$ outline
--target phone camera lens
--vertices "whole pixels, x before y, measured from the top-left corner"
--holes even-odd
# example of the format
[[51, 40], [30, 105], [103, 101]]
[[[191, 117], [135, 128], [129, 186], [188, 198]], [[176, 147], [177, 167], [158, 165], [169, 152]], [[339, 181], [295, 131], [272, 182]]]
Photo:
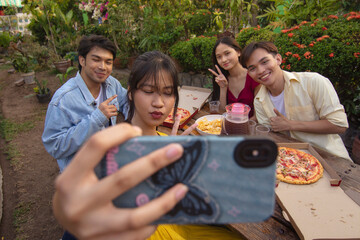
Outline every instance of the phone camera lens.
[[234, 159], [240, 166], [249, 168], [264, 167], [268, 166], [274, 162], [276, 158], [277, 154], [277, 147], [275, 143], [269, 140], [259, 139], [253, 139], [251, 140], [245, 140], [241, 142], [235, 147], [234, 154]]
[[252, 156], [255, 157], [259, 156], [260, 152], [256, 149], [255, 149], [253, 150], [252, 151]]

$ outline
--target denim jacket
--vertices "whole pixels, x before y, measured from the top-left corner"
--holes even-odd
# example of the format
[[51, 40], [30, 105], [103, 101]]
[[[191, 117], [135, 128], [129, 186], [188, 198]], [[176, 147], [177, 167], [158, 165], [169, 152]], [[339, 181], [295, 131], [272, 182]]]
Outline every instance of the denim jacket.
[[[48, 107], [45, 122], [44, 131], [42, 136], [42, 140], [46, 150], [57, 160], [61, 173], [75, 154], [86, 140], [95, 133], [109, 126], [109, 120], [95, 104], [95, 100], [82, 78], [79, 71], [75, 77], [70, 79], [60, 88], [56, 91]], [[105, 98], [106, 99], [116, 94], [119, 96], [109, 103], [113, 104], [117, 107], [118, 111], [123, 113], [126, 119], [128, 114], [127, 91], [121, 85], [119, 81], [110, 75], [103, 84], [103, 88], [106, 95]], [[116, 115], [110, 119], [112, 125], [116, 125]]]

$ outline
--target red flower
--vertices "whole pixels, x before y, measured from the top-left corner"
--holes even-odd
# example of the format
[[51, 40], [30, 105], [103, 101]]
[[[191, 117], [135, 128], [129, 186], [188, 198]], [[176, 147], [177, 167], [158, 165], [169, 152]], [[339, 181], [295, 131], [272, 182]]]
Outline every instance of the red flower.
[[328, 29], [326, 27], [322, 27], [323, 32], [324, 31]]
[[310, 25], [312, 26], [313, 27], [317, 24], [314, 23]]
[[126, 30], [125, 33], [126, 35], [128, 32], [128, 30]]
[[291, 69], [291, 65], [289, 64], [285, 67], [289, 70]]
[[324, 35], [324, 36], [318, 38], [315, 40], [319, 42], [320, 41], [321, 41], [326, 38], [330, 38], [330, 36], [328, 35]]
[[300, 48], [305, 48], [307, 47], [303, 44], [298, 44], [297, 47]]
[[309, 46], [309, 47], [313, 47], [314, 45], [314, 43], [310, 43]]
[[331, 19], [338, 19], [338, 16], [334, 15], [329, 15], [328, 17]]
[[350, 43], [348, 42], [346, 42], [346, 45], [350, 45]]
[[206, 15], [204, 12], [203, 15]]
[[286, 52], [285, 55], [287, 56], [292, 55], [292, 52]]
[[329, 56], [329, 57], [333, 58], [331, 57], [334, 57], [334, 53], [330, 53]]
[[281, 68], [284, 69], [284, 65], [282, 65]]
[[292, 56], [296, 58], [297, 58], [301, 57], [297, 54], [293, 54]]
[[360, 52], [356, 52], [355, 54], [354, 52], [354, 57], [358, 58], [360, 56]]
[[289, 31], [285, 29], [284, 29], [280, 31], [283, 33], [287, 33]]
[[311, 52], [308, 51], [304, 53], [304, 57], [307, 59], [311, 58]]
[[293, 33], [289, 33], [288, 36], [288, 37], [292, 38], [290, 37], [293, 37], [294, 34]]

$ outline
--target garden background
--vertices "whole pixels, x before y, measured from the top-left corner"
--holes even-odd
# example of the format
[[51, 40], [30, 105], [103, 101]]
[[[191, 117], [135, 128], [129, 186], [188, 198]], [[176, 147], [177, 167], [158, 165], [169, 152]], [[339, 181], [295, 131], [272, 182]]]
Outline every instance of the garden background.
[[[136, 56], [149, 50], [160, 50], [170, 55], [177, 63], [182, 73], [182, 83], [211, 88], [211, 76], [206, 69], [212, 68], [211, 52], [218, 34], [227, 31], [232, 32], [242, 47], [254, 40], [267, 40], [275, 42], [283, 58], [282, 69], [289, 71], [314, 71], [328, 77], [332, 82], [347, 113], [350, 125], [349, 131], [343, 136], [350, 153], [353, 139], [360, 130], [360, 4], [359, 0], [226, 0], [219, 1], [205, 0], [200, 1], [180, 0], [151, 0], [111, 1], [40, 0], [30, 1], [24, 0], [21, 8], [9, 7], [3, 8], [4, 14], [12, 16], [20, 12], [31, 16], [26, 31], [32, 34], [23, 34], [10, 22], [3, 21], [0, 27], [4, 30], [0, 35], [0, 50], [3, 61], [0, 86], [0, 102], [2, 106], [0, 113], [0, 133], [2, 137], [1, 151], [6, 154], [9, 161], [9, 179], [16, 178], [20, 181], [40, 181], [36, 176], [29, 176], [28, 180], [21, 179], [20, 174], [27, 174], [26, 167], [17, 165], [27, 156], [27, 146], [18, 142], [29, 134], [37, 134], [35, 147], [41, 148], [41, 153], [35, 154], [35, 158], [48, 158], [52, 169], [48, 176], [48, 187], [40, 189], [46, 192], [44, 201], [31, 200], [27, 201], [22, 197], [23, 191], [31, 191], [25, 187], [20, 189], [15, 183], [14, 190], [19, 197], [14, 199], [15, 203], [4, 214], [7, 218], [7, 227], [12, 227], [11, 235], [6, 235], [3, 218], [0, 235], [8, 239], [28, 239], [62, 232], [51, 215], [51, 197], [53, 190], [52, 182], [56, 175], [56, 162], [47, 156], [41, 144], [40, 137], [47, 105], [37, 103], [35, 95], [53, 92], [77, 71], [76, 47], [81, 36], [94, 33], [105, 35], [114, 42], [118, 50], [115, 65], [116, 69], [126, 69], [114, 71], [115, 76], [126, 86], [126, 74]], [[34, 117], [8, 117], [4, 111], [5, 105], [11, 110], [10, 98], [14, 101], [23, 102], [24, 107], [30, 103], [36, 108]], [[28, 74], [35, 71], [37, 82], [21, 85], [21, 73]], [[59, 61], [66, 66], [59, 70], [54, 68]], [[7, 69], [16, 69], [16, 74], [8, 74]], [[24, 126], [19, 130], [11, 130], [12, 126]], [[29, 159], [26, 164], [40, 161], [36, 159]], [[43, 219], [31, 219], [35, 216]], [[38, 210], [44, 211], [40, 216]], [[72, 67], [65, 65], [73, 63]], [[37, 222], [42, 224], [36, 227]]]

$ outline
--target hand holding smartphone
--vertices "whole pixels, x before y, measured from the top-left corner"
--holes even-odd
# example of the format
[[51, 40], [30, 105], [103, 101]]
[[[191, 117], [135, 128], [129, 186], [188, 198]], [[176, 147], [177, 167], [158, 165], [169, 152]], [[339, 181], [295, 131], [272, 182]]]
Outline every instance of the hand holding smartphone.
[[113, 173], [125, 165], [157, 149], [174, 142], [182, 145], [184, 149], [182, 157], [177, 161], [161, 169], [150, 177], [114, 200], [114, 205], [120, 208], [133, 208], [143, 205], [160, 196], [177, 183], [184, 183], [190, 189], [185, 197], [170, 211], [154, 223], [199, 224], [218, 224], [263, 221], [272, 215], [275, 201], [275, 174], [277, 151], [277, 145], [269, 139], [247, 138], [236, 136], [229, 137], [215, 136], [177, 136], [171, 137], [144, 136], [131, 139], [121, 145], [110, 150], [95, 170], [98, 177], [103, 178]]

